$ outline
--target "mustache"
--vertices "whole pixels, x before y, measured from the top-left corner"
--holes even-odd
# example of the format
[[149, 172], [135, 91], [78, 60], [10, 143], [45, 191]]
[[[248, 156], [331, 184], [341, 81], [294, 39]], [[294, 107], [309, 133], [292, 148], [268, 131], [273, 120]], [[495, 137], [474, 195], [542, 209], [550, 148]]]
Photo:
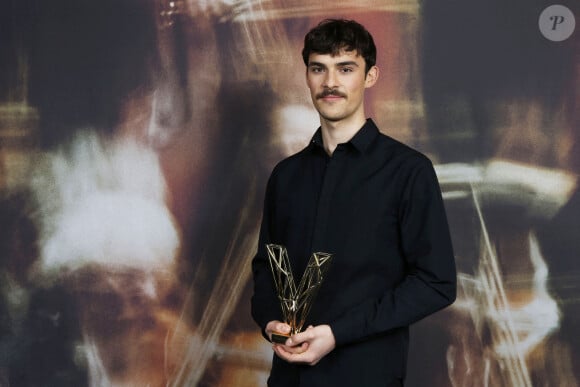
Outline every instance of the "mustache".
[[316, 97], [318, 99], [323, 98], [329, 96], [336, 96], [346, 98], [346, 94], [342, 93], [339, 91], [335, 89], [326, 89], [322, 92], [317, 94]]

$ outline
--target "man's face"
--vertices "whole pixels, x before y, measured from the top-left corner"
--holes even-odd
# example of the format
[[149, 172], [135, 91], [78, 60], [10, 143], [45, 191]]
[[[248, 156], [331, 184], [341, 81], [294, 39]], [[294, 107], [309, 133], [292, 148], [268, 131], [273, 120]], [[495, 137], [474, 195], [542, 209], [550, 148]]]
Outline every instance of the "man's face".
[[322, 54], [314, 53], [310, 54], [306, 74], [307, 84], [311, 94], [313, 104], [323, 120], [331, 122], [364, 120], [365, 116], [363, 103], [364, 99], [364, 90], [374, 84], [379, 70], [373, 66], [365, 75], [365, 60], [357, 52], [342, 50], [338, 55]]

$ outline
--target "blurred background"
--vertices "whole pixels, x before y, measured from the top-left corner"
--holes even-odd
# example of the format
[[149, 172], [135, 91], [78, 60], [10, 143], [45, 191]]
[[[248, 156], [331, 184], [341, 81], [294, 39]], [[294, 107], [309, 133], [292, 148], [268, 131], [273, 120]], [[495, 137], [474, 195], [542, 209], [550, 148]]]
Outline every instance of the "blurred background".
[[435, 163], [447, 209], [458, 266], [459, 296], [454, 305], [414, 325], [407, 382], [408, 386], [576, 386], [580, 381], [580, 265], [579, 124], [580, 56], [578, 32], [574, 29], [580, 3], [561, 0], [556, 7], [544, 0], [472, 0], [431, 2], [415, 0], [348, 0], [312, 2], [301, 0], [0, 0], [0, 386], [264, 386], [273, 352], [248, 314], [251, 291], [250, 262], [255, 252], [266, 179], [275, 162], [305, 146], [319, 124], [306, 87], [301, 52], [303, 35], [324, 17], [355, 18], [369, 29], [376, 40], [381, 79], [367, 94], [366, 108], [383, 132], [426, 153]]

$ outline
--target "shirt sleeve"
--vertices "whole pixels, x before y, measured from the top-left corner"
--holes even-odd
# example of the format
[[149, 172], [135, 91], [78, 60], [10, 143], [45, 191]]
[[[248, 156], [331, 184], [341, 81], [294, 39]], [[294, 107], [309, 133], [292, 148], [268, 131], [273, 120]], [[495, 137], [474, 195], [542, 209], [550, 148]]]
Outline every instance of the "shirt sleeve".
[[390, 330], [405, 327], [451, 304], [456, 298], [456, 268], [449, 230], [442, 197], [438, 181], [431, 162], [427, 160], [412, 169], [402, 191], [398, 214], [400, 234], [400, 247], [406, 263], [406, 272], [403, 281], [397, 286], [384, 292], [380, 297], [369, 299], [344, 313], [341, 317], [330, 323], [337, 345], [342, 345], [367, 339], [373, 336], [386, 333]]
[[270, 228], [272, 213], [271, 209], [274, 194], [273, 181], [274, 173], [270, 178], [267, 185], [263, 211], [262, 221], [257, 252], [252, 261], [252, 269], [254, 285], [254, 289], [251, 301], [251, 311], [254, 321], [260, 326], [263, 336], [269, 340], [265, 332], [265, 328], [268, 322], [275, 320], [282, 320], [281, 309], [276, 294], [266, 248], [266, 244], [271, 243], [270, 232]]

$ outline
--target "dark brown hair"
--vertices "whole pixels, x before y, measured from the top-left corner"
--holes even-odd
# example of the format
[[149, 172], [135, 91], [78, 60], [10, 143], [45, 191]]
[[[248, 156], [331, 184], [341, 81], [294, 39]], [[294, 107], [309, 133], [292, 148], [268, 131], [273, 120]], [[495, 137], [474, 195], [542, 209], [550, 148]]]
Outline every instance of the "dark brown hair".
[[341, 50], [354, 51], [359, 55], [363, 57], [365, 61], [365, 72], [368, 72], [371, 67], [375, 65], [376, 61], [376, 48], [371, 34], [360, 24], [354, 20], [336, 19], [325, 19], [307, 33], [304, 40], [304, 47], [302, 51], [302, 55], [305, 65], [308, 65], [309, 56], [312, 53], [338, 55]]

